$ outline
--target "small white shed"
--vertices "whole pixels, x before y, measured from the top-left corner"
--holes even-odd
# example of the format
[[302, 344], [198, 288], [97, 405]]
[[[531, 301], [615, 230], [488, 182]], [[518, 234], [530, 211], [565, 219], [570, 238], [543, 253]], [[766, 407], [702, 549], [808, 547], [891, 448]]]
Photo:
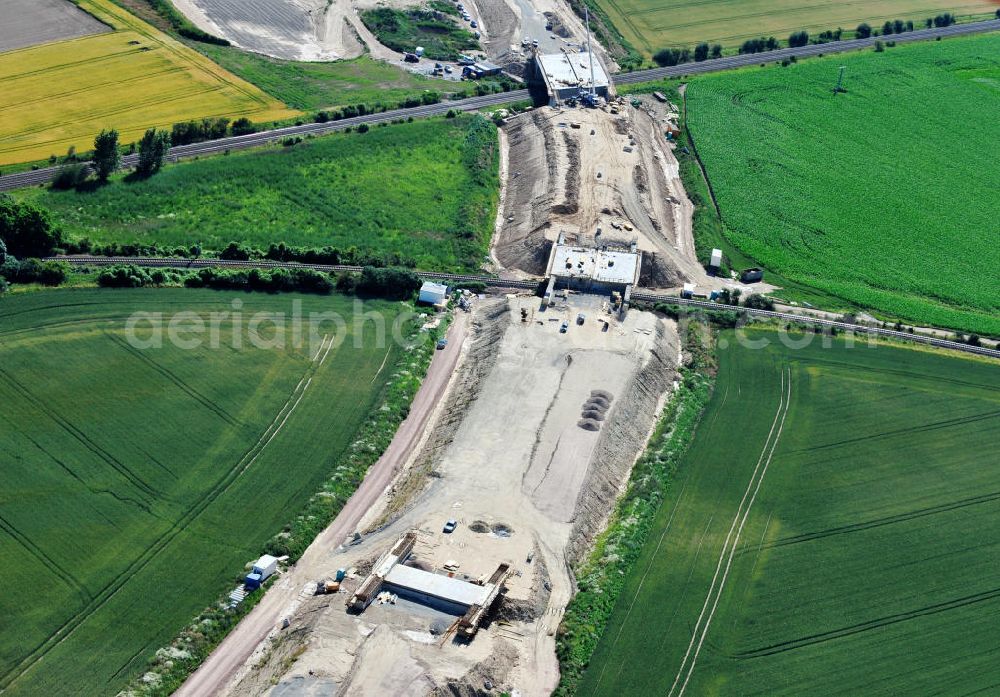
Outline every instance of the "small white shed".
[[722, 263], [722, 251], [716, 248], [712, 250], [711, 255], [710, 266], [712, 267], [719, 268]]
[[419, 294], [419, 302], [434, 305], [438, 305], [444, 302], [447, 296], [447, 286], [443, 284], [427, 281], [422, 284]]

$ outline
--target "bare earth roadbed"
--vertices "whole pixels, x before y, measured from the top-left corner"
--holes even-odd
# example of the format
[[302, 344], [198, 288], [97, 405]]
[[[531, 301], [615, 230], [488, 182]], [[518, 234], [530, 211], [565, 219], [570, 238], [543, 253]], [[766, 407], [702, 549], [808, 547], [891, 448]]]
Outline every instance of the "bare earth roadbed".
[[[602, 298], [572, 295], [567, 304], [540, 311], [537, 298], [482, 300], [473, 317], [474, 328], [448, 396], [412, 466], [393, 487], [396, 497], [386, 500], [393, 513], [358, 545], [330, 550], [316, 574], [331, 575], [339, 567], [359, 569], [346, 583], [346, 594], [310, 597], [311, 582], [301, 588], [302, 598], [288, 628], [260, 649], [224, 694], [266, 695], [276, 682], [281, 695], [309, 695], [333, 689], [348, 695], [418, 695], [436, 689], [464, 690], [488, 680], [532, 695], [553, 690], [558, 679], [553, 637], [572, 589], [566, 566], [583, 550], [600, 526], [653, 424], [657, 408], [672, 382], [678, 351], [673, 323], [639, 311], [602, 332]], [[400, 600], [394, 605], [372, 605], [361, 615], [347, 614], [344, 602], [374, 557], [411, 528], [419, 532], [414, 557], [419, 568], [434, 569], [456, 561], [462, 573], [475, 577], [491, 572], [500, 561], [517, 568], [498, 619], [485, 626], [470, 644], [443, 641], [429, 630], [452, 619], [435, 610]], [[581, 410], [597, 393], [611, 405], [596, 430], [581, 428]], [[590, 319], [560, 334], [559, 323], [583, 310]], [[441, 534], [441, 524], [452, 517], [460, 524], [452, 535]], [[424, 464], [428, 465], [416, 482], [406, 480]], [[365, 520], [376, 525], [381, 514], [375, 509]], [[530, 321], [520, 322], [520, 309], [526, 309]]]

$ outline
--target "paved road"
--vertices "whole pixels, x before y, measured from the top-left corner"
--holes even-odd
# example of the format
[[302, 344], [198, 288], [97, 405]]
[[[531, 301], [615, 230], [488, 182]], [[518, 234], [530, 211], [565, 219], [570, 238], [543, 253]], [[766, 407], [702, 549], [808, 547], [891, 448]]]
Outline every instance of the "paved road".
[[316, 579], [317, 567], [327, 559], [329, 553], [354, 533], [360, 520], [381, 497], [419, 442], [431, 415], [443, 396], [456, 366], [469, 325], [469, 314], [459, 311], [447, 334], [449, 341], [445, 349], [435, 353], [427, 374], [413, 401], [409, 414], [400, 426], [390, 444], [377, 463], [370, 468], [363, 481], [336, 518], [312, 543], [295, 566], [280, 577], [275, 585], [268, 589], [263, 599], [236, 627], [175, 693], [173, 697], [203, 697], [220, 692], [246, 661], [260, 642], [277, 626], [283, 614], [299, 595], [304, 585]]
[[[748, 55], [741, 55], [672, 67], [643, 70], [614, 76], [615, 83], [621, 85], [696, 74], [727, 70], [781, 60], [792, 56], [802, 57], [851, 51], [871, 46], [878, 40], [891, 40], [901, 43], [1000, 30], [1000, 19], [941, 28], [924, 29], [886, 37], [849, 40]], [[401, 118], [443, 115], [449, 110], [472, 111], [530, 98], [527, 89], [509, 92], [373, 114], [321, 124], [313, 123], [171, 148], [170, 159], [175, 161], [179, 158], [258, 146], [291, 136], [317, 135], [333, 132], [365, 123], [375, 124]], [[0, 176], [0, 191], [35, 185], [51, 181], [59, 167], [49, 167], [32, 171]], [[123, 167], [134, 167], [138, 156], [130, 155], [123, 159]]]
[[762, 53], [732, 56], [696, 63], [690, 63], [677, 66], [638, 71], [614, 76], [615, 84], [628, 84], [733, 69], [782, 60], [794, 56], [798, 58], [847, 52], [873, 46], [878, 41], [894, 41], [898, 43], [933, 40], [939, 37], [949, 37], [996, 31], [1000, 31], [1000, 19], [954, 25], [948, 27], [924, 29], [894, 35], [841, 41], [795, 48], [786, 48]]

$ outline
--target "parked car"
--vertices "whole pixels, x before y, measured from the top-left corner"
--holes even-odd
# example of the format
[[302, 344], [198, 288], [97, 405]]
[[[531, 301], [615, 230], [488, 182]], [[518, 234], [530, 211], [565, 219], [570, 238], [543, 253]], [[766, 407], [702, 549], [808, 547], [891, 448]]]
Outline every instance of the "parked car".
[[579, 325], [583, 325], [585, 321], [585, 314], [583, 313], [579, 313], [576, 319], [577, 324]]
[[561, 333], [565, 333], [568, 331], [569, 323], [568, 321], [563, 321], [560, 326], [560, 331]]
[[453, 532], [457, 527], [458, 522], [454, 519], [449, 519], [445, 524], [443, 528], [443, 533], [449, 534]]
[[477, 21], [473, 19], [474, 20], [471, 20], [470, 25], [472, 28], [476, 28], [479, 26], [478, 25]]
[[447, 339], [443, 338], [439, 339], [436, 345], [436, 349], [438, 350], [442, 350], [446, 347], [448, 342]]

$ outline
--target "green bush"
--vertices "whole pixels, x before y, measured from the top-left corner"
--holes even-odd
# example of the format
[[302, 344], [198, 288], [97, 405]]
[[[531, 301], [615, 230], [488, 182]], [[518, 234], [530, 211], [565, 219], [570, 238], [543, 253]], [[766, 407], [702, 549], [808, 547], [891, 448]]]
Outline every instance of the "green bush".
[[62, 235], [60, 229], [54, 225], [48, 211], [29, 202], [18, 201], [6, 194], [0, 193], [0, 238], [4, 243], [8, 253], [18, 258], [48, 256], [62, 243]]

